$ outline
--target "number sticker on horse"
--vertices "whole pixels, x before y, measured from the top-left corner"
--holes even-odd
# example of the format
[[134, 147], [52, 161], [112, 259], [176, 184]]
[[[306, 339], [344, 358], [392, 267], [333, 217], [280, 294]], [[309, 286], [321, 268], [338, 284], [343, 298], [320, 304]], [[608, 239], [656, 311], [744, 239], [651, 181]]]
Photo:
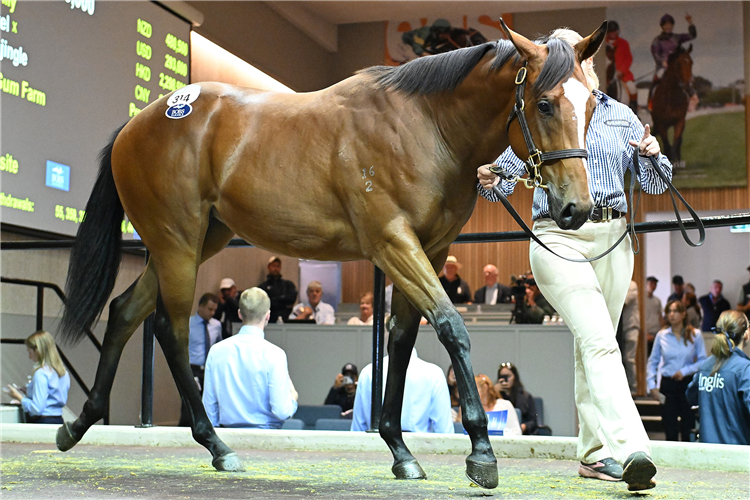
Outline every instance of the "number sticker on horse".
[[192, 84], [175, 91], [170, 97], [167, 102], [167, 105], [171, 107], [177, 104], [190, 104], [196, 100], [199, 96], [201, 91], [200, 85], [196, 84]]
[[175, 104], [168, 108], [165, 114], [168, 118], [175, 119], [180, 119], [185, 117], [192, 113], [192, 106], [189, 104]]

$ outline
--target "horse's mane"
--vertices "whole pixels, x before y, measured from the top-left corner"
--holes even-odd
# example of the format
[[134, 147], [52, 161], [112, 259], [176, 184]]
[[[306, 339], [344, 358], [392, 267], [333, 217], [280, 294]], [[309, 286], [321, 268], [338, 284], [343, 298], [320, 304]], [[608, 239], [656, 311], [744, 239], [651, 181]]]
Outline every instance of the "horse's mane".
[[[376, 66], [362, 70], [358, 73], [372, 76], [376, 85], [382, 88], [388, 88], [411, 94], [426, 95], [439, 92], [454, 91], [489, 51], [495, 49], [495, 58], [490, 69], [497, 72], [512, 56], [516, 61], [520, 57], [512, 43], [507, 40], [499, 40], [467, 48], [460, 49], [445, 53], [416, 59], [398, 67]], [[551, 39], [547, 42], [548, 56], [540, 73], [533, 86], [533, 91], [536, 95], [552, 89], [563, 79], [571, 75], [576, 61], [573, 49], [568, 43], [558, 39]]]

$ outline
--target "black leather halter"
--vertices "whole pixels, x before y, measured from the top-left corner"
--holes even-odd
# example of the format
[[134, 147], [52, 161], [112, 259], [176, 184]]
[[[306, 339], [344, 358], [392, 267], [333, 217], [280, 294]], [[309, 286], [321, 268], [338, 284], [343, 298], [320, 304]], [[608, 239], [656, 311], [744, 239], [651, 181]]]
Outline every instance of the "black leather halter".
[[[525, 163], [525, 167], [529, 177], [526, 179], [517, 177], [513, 180], [523, 182], [526, 187], [532, 189], [538, 187], [546, 189], [546, 185], [542, 183], [541, 167], [545, 162], [571, 158], [589, 158], [586, 149], [571, 149], [543, 152], [536, 147], [526, 119], [524, 98], [527, 70], [527, 61], [518, 71], [515, 81], [516, 86], [515, 105], [508, 119], [506, 129], [508, 129], [514, 118], [518, 119], [529, 153], [528, 157]], [[502, 174], [491, 168], [489, 169], [497, 174]]]

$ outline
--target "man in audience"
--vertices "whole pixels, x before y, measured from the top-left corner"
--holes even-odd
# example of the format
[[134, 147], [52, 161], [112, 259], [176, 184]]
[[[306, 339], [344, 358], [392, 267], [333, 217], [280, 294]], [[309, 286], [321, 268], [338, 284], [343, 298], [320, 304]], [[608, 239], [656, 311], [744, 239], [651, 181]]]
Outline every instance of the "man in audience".
[[[747, 314], [750, 310], [750, 281], [742, 286], [739, 297], [737, 306], [737, 310]], [[748, 267], [746, 271], [750, 271], [750, 267]]]
[[265, 292], [257, 287], [242, 292], [239, 303], [239, 310], [243, 325], [238, 334], [218, 344], [210, 351], [206, 364], [203, 403], [213, 426], [232, 427], [278, 428], [296, 412], [298, 396], [289, 376], [286, 355], [282, 349], [264, 339], [264, 329], [270, 318], [270, 300]]
[[649, 355], [656, 335], [661, 329], [663, 321], [662, 313], [663, 309], [661, 301], [654, 293], [658, 283], [658, 279], [653, 276], [649, 276], [646, 281], [646, 289], [647, 293], [645, 298], [644, 307], [645, 320], [644, 324], [647, 336], [647, 350]]
[[282, 262], [278, 256], [272, 256], [269, 260], [267, 266], [268, 275], [266, 281], [257, 286], [267, 293], [271, 301], [271, 316], [270, 323], [276, 323], [280, 317], [283, 321], [287, 321], [292, 310], [293, 306], [297, 299], [297, 289], [293, 282], [283, 279], [281, 273]]
[[543, 324], [545, 316], [552, 316], [557, 313], [542, 294], [533, 278], [526, 279], [525, 286], [526, 295], [519, 311], [517, 307], [517, 323]]
[[452, 303], [457, 304], [471, 303], [471, 291], [467, 282], [462, 279], [457, 273], [461, 265], [453, 255], [447, 257], [443, 270], [443, 275], [439, 279]]
[[289, 317], [290, 320], [314, 319], [317, 324], [322, 325], [333, 325], [335, 322], [335, 314], [333, 306], [321, 301], [323, 292], [322, 285], [319, 281], [313, 281], [308, 284], [306, 293], [308, 299], [307, 303], [300, 303], [295, 306]]
[[[222, 327], [220, 322], [213, 318], [219, 300], [213, 293], [205, 293], [200, 298], [196, 314], [190, 317], [189, 324], [189, 360], [192, 372], [201, 393], [203, 393], [205, 365], [210, 348], [222, 339]], [[181, 408], [179, 426], [190, 426], [189, 413], [183, 401]]]
[[238, 315], [239, 293], [237, 290], [234, 280], [230, 278], [223, 278], [220, 284], [220, 293], [218, 296], [219, 301], [218, 306], [214, 314], [214, 318], [222, 322], [222, 337], [225, 339], [232, 335], [232, 323], [238, 323], [241, 321]]
[[[444, 374], [438, 366], [424, 361], [419, 358], [415, 349], [413, 349], [406, 374], [401, 419], [402, 431], [410, 432], [454, 433], [454, 428], [451, 415], [451, 402]], [[351, 431], [366, 431], [370, 429], [372, 390], [372, 364], [368, 364], [361, 372], [354, 402], [352, 427]], [[386, 384], [389, 360], [386, 355], [383, 359], [383, 388]], [[386, 334], [386, 346], [389, 341]]]
[[342, 409], [342, 418], [352, 418], [352, 412], [357, 388], [358, 376], [358, 369], [353, 363], [346, 363], [342, 369], [341, 373], [337, 374], [333, 385], [330, 390], [328, 395], [325, 400], [324, 404], [339, 405]]
[[710, 332], [713, 327], [715, 327], [717, 321], [722, 312], [732, 309], [729, 303], [722, 295], [723, 285], [720, 280], [714, 280], [712, 284], [710, 293], [699, 298], [699, 303], [703, 311], [703, 316], [701, 328], [703, 332]]
[[359, 307], [360, 311], [359, 317], [351, 317], [347, 323], [349, 325], [373, 325], [373, 302], [374, 296], [372, 292], [365, 292], [360, 299]]
[[489, 264], [484, 267], [483, 271], [485, 283], [485, 286], [477, 290], [474, 295], [474, 303], [479, 304], [487, 304], [492, 305], [500, 303], [506, 303], [511, 302], [511, 290], [508, 286], [498, 283], [498, 270], [496, 266]]
[[684, 293], [684, 281], [682, 275], [674, 275], [672, 281], [674, 292], [668, 297], [667, 302], [674, 300], [682, 300]]

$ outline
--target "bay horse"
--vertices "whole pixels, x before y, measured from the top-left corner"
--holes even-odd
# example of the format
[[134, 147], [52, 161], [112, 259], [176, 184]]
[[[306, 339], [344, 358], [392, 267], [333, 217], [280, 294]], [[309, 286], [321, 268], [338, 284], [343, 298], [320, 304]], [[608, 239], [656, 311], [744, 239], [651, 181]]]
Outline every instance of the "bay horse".
[[[476, 168], [495, 159], [510, 145], [525, 158], [525, 142], [517, 119], [511, 122], [516, 74], [525, 63], [529, 87], [524, 108], [534, 140], [543, 150], [584, 148], [584, 135], [596, 101], [586, 89], [580, 62], [596, 53], [604, 37], [606, 23], [574, 47], [557, 39], [540, 46], [506, 28], [507, 39], [416, 60], [399, 67], [372, 67], [322, 91], [300, 94], [261, 92], [219, 83], [200, 83], [190, 111], [177, 120], [164, 116], [170, 100], [191, 100], [179, 91], [156, 100], [116, 132], [100, 156], [100, 170], [71, 254], [61, 334], [69, 341], [79, 340], [101, 313], [112, 290], [120, 263], [121, 221], [126, 213], [151, 254], [144, 271], [126, 292], [112, 300], [95, 383], [79, 417], [58, 429], [56, 446], [64, 452], [75, 445], [104, 412], [123, 347], [139, 324], [155, 309], [154, 331], [190, 415], [193, 438], [212, 453], [214, 467], [220, 471], [243, 471], [242, 461], [217, 435], [207, 417], [189, 365], [188, 334], [198, 266], [225, 247], [234, 234], [260, 248], [300, 258], [320, 260], [371, 260], [394, 282], [387, 384], [379, 432], [394, 456], [393, 474], [401, 480], [427, 477], [402, 439], [401, 412], [406, 370], [422, 315], [433, 325], [454, 366], [461, 397], [463, 423], [473, 446], [465, 464], [468, 477], [483, 488], [497, 487], [497, 462], [488, 438], [487, 421], [474, 381], [468, 331], [437, 278], [451, 245], [471, 215], [477, 198]], [[561, 228], [576, 229], [585, 222], [593, 206], [583, 157], [553, 160], [544, 169], [554, 218]]]
[[[686, 49], [680, 45], [668, 58], [668, 65], [662, 78], [654, 90], [652, 101], [652, 108], [653, 134], [661, 140], [664, 153], [675, 166], [681, 165], [681, 144], [686, 121], [686, 117], [692, 93], [692, 69], [693, 61], [690, 55], [692, 51], [692, 44]], [[668, 130], [674, 127], [673, 140], [670, 145]]]

